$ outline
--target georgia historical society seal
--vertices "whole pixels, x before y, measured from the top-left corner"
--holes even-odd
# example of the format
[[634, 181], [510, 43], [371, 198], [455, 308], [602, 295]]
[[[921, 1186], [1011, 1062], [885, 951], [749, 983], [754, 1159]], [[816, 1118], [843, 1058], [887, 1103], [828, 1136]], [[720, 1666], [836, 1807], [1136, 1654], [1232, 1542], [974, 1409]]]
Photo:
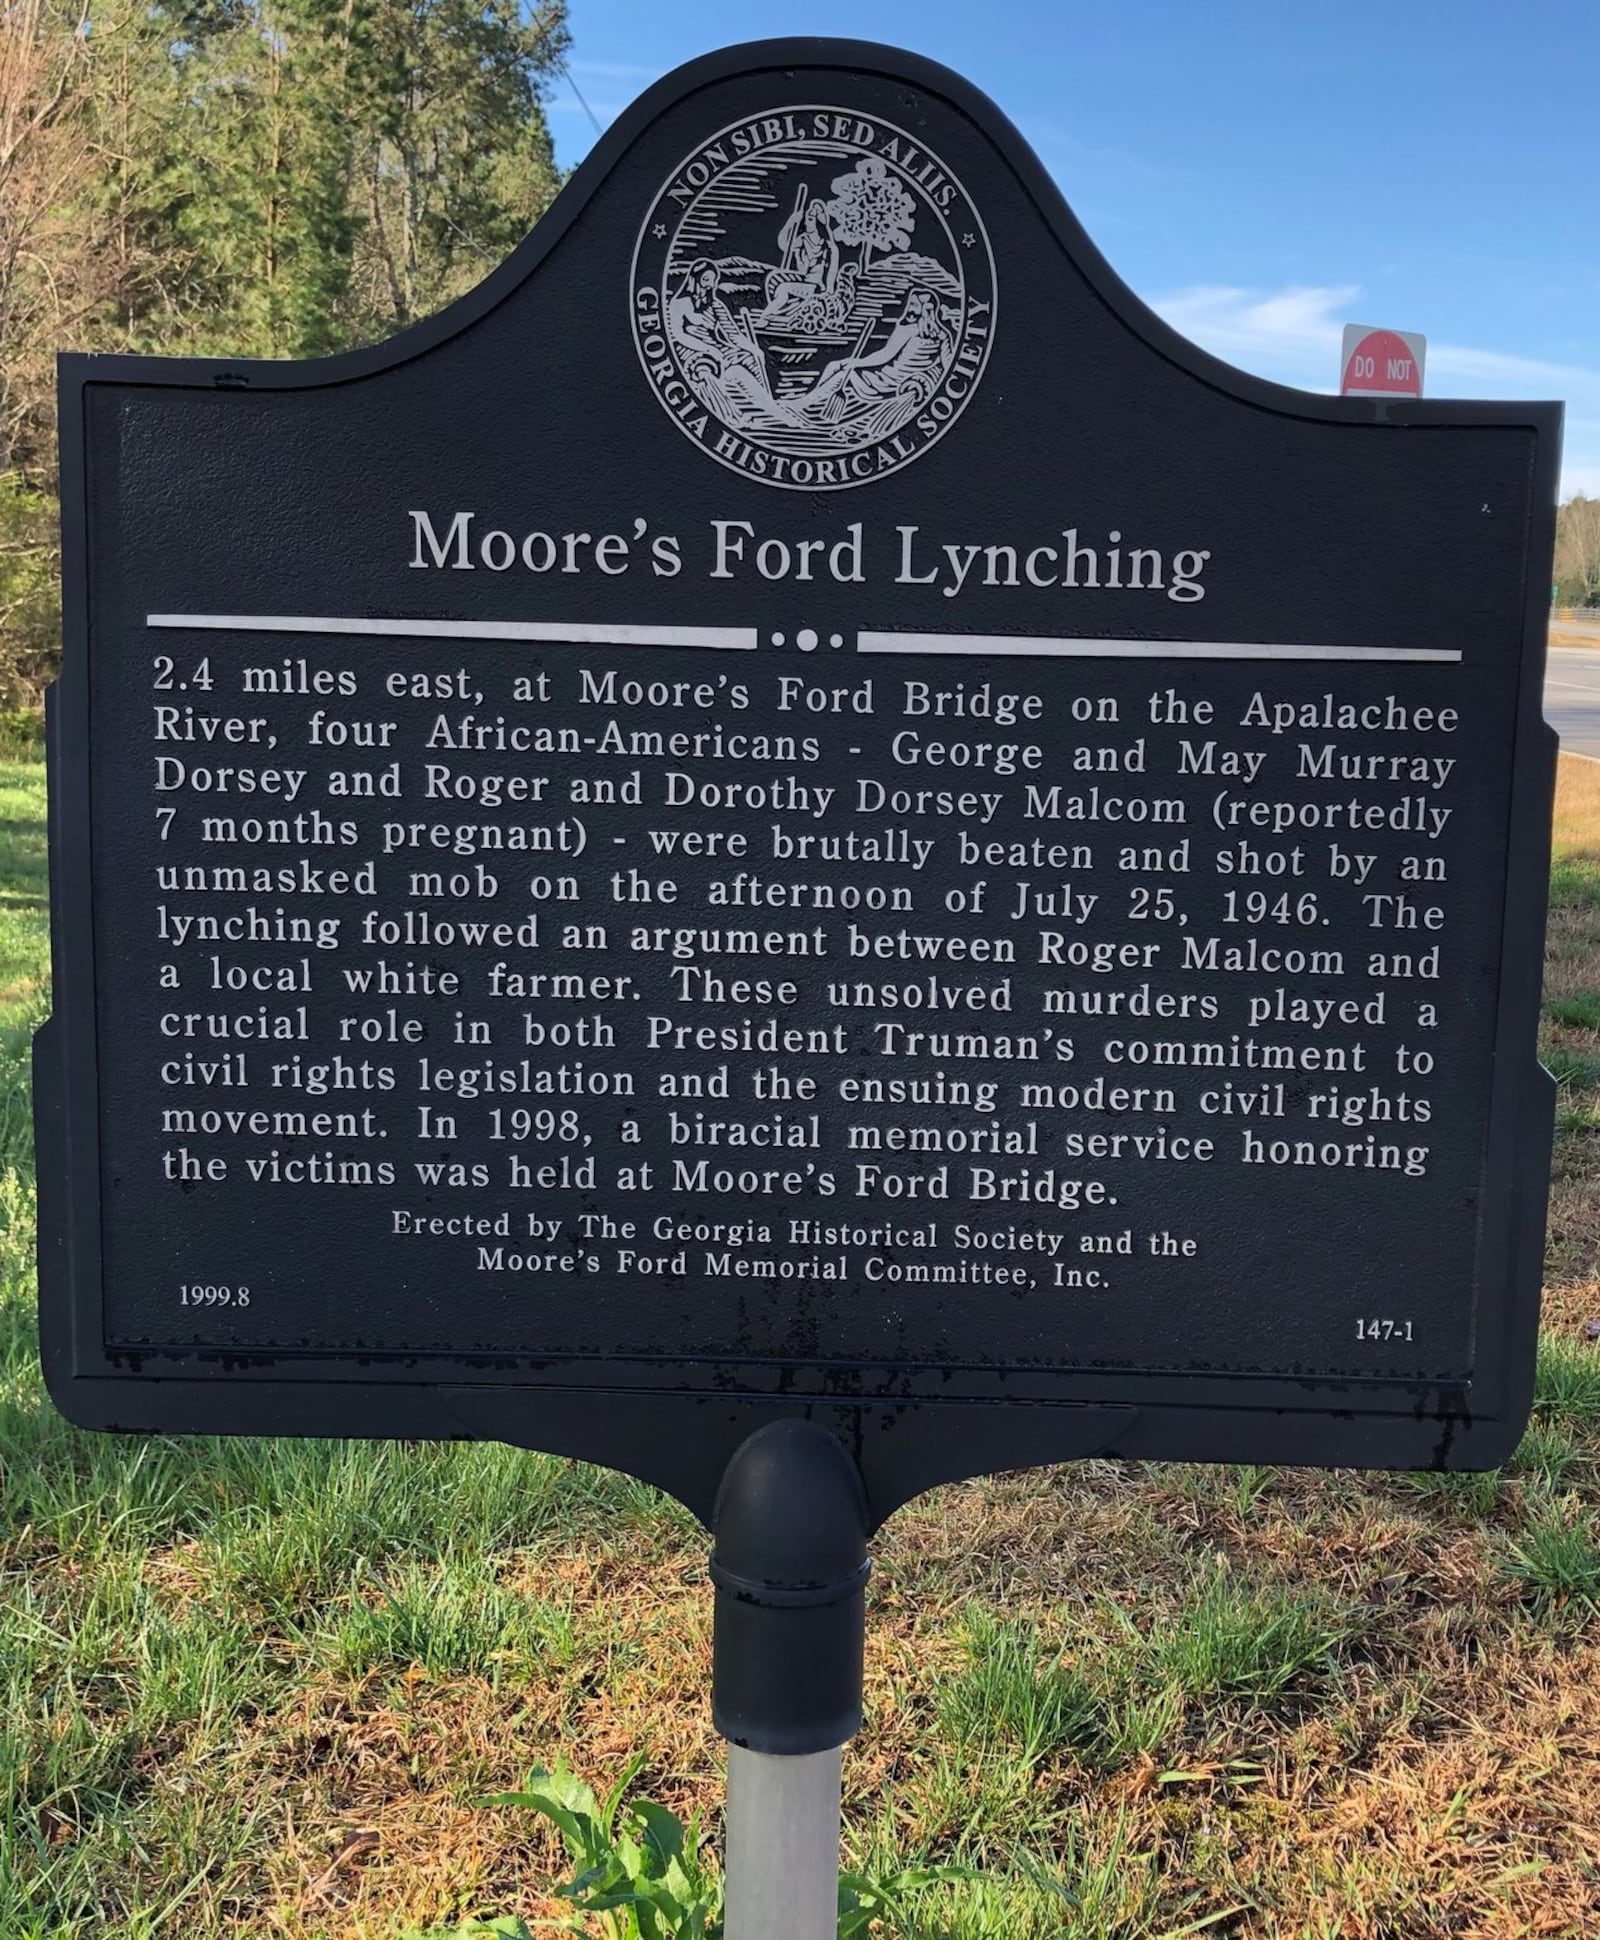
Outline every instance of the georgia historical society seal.
[[731, 125], [689, 154], [657, 196], [641, 228], [634, 255], [631, 296], [635, 340], [648, 380], [666, 411], [708, 454], [739, 473], [774, 485], [811, 491], [856, 486], [893, 471], [920, 455], [954, 423], [980, 382], [993, 337], [996, 307], [993, 258], [983, 225], [958, 179], [926, 146], [877, 117], [829, 107], [793, 106]]

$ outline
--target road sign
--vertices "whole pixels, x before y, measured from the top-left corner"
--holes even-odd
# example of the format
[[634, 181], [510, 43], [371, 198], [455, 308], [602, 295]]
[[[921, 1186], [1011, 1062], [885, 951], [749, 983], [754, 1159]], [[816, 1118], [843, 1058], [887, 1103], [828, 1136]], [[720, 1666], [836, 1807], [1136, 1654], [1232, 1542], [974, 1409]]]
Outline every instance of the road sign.
[[1344, 326], [1341, 356], [1341, 396], [1422, 398], [1426, 336], [1354, 324]]
[[1083, 1454], [1470, 1467], [1506, 1457], [1529, 1408], [1551, 1089], [1534, 1062], [1551, 743], [1539, 713], [1558, 410], [1533, 404], [1418, 404], [1402, 426], [1227, 369], [1166, 329], [1109, 271], [1015, 131], [964, 81], [907, 55], [807, 39], [716, 54], [653, 88], [600, 143], [526, 244], [474, 294], [391, 343], [313, 364], [74, 356], [61, 369], [67, 649], [50, 716], [57, 1013], [38, 1041], [43, 1339], [52, 1394], [77, 1421], [133, 1429], [501, 1438], [633, 1469], [706, 1513], [731, 1452], [760, 1425], [806, 1414], [855, 1451], [873, 1520], [937, 1480]]

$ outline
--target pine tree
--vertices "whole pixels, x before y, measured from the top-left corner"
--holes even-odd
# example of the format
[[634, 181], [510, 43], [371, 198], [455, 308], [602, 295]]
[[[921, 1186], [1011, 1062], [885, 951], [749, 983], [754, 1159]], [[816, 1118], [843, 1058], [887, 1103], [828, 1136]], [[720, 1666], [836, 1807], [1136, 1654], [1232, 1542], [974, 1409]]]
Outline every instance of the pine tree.
[[519, 242], [551, 201], [560, 182], [541, 101], [549, 78], [564, 58], [568, 42], [564, 5], [546, 5], [526, 15], [514, 0], [403, 0], [381, 7], [374, 23], [361, 190], [365, 226], [358, 238], [348, 326], [353, 339], [387, 335], [431, 313], [477, 282]]

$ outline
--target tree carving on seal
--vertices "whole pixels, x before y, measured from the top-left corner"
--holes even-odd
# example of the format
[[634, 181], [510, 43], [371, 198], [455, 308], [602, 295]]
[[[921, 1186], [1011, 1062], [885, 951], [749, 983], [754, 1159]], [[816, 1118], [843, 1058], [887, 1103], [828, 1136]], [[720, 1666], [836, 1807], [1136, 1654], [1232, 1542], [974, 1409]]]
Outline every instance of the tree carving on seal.
[[910, 462], [946, 433], [978, 387], [993, 339], [996, 309], [994, 267], [987, 232], [958, 178], [925, 146], [885, 120], [835, 107], [795, 106], [732, 124], [693, 151], [663, 185], [641, 227], [631, 270], [634, 337], [649, 385], [680, 428], [721, 464], [768, 484], [813, 491], [865, 484]]

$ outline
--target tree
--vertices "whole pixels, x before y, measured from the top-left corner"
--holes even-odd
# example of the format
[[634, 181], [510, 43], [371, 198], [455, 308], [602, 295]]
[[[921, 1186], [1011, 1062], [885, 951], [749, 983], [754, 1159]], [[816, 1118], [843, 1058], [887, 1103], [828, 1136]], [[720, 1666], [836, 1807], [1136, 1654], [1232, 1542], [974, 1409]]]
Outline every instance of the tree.
[[63, 348], [163, 350], [232, 356], [311, 356], [384, 337], [446, 303], [487, 274], [544, 211], [560, 183], [542, 102], [569, 44], [563, 0], [304, 0], [0, 0], [0, 708], [36, 689], [54, 653], [54, 352]]
[[57, 637], [55, 590], [57, 567], [53, 419], [54, 350], [83, 329], [102, 304], [113, 280], [96, 223], [82, 221], [78, 207], [93, 178], [95, 160], [85, 114], [91, 57], [86, 11], [41, 0], [0, 0], [0, 708], [9, 713], [34, 701], [53, 663]]
[[915, 201], [895, 177], [891, 176], [882, 157], [861, 157], [854, 171], [833, 179], [834, 198], [827, 207], [840, 242], [861, 244], [861, 271], [867, 270], [873, 250], [908, 250], [915, 219]]
[[1600, 499], [1578, 494], [1558, 508], [1554, 572], [1557, 588], [1557, 601], [1562, 604], [1600, 606]]
[[103, 300], [109, 280], [92, 230], [86, 234], [75, 211], [93, 175], [94, 157], [84, 115], [90, 59], [86, 9], [66, 9], [44, 0], [0, 0], [0, 475], [18, 471], [34, 482], [51, 474], [50, 417], [54, 348], [77, 331]]
[[477, 282], [521, 240], [553, 198], [560, 182], [542, 103], [548, 81], [564, 59], [569, 41], [564, 4], [546, 4], [526, 11], [514, 0], [392, 0], [378, 9], [373, 26], [359, 189], [364, 225], [358, 237], [346, 328], [356, 341], [390, 334], [443, 306]]
[[125, 317], [130, 344], [249, 356], [307, 356], [338, 348], [353, 245], [360, 222], [351, 197], [359, 138], [346, 104], [356, 90], [368, 18], [381, 0], [155, 0], [145, 12], [166, 71], [140, 75], [140, 103], [169, 136], [158, 148], [135, 142], [129, 160], [141, 170], [131, 217], [141, 256], [161, 269], [138, 285]]

